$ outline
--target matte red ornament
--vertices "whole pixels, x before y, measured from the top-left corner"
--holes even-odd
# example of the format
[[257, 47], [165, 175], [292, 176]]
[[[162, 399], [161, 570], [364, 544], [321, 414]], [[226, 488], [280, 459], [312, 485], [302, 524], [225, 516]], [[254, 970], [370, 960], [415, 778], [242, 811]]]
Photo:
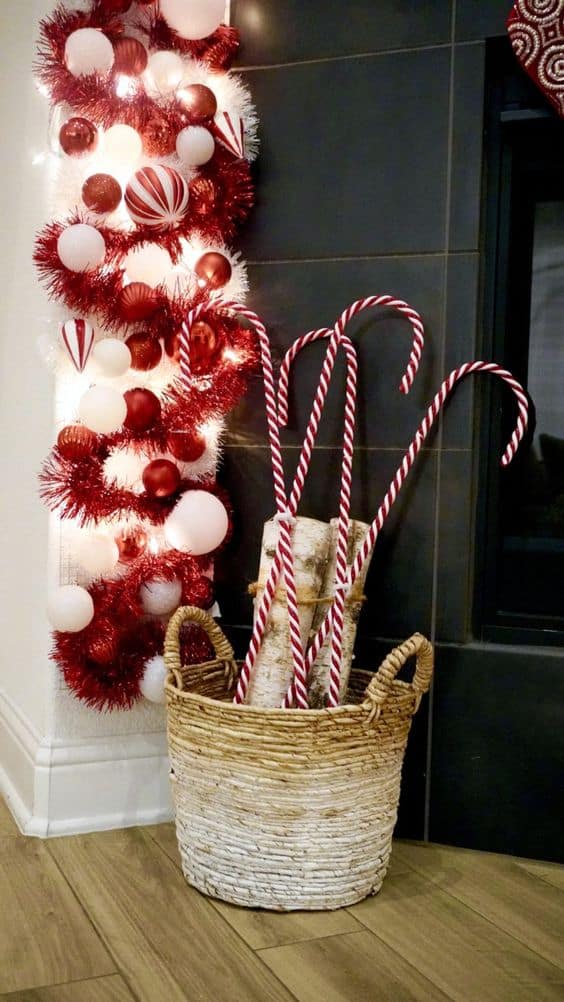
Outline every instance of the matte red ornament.
[[132, 0], [99, 0], [102, 11], [107, 14], [122, 14], [128, 11], [132, 4]]
[[142, 475], [143, 483], [146, 491], [151, 497], [162, 498], [169, 497], [177, 491], [181, 482], [181, 476], [177, 466], [169, 460], [163, 459], [158, 459], [149, 463], [145, 468]]
[[109, 665], [116, 658], [118, 647], [118, 638], [117, 631], [108, 623], [97, 624], [97, 634], [87, 643], [87, 654], [88, 658], [100, 665]]
[[158, 300], [154, 289], [145, 283], [139, 282], [133, 282], [123, 288], [118, 298], [118, 309], [123, 320], [128, 323], [145, 320], [154, 313], [158, 305]]
[[167, 444], [170, 452], [179, 460], [185, 462], [197, 462], [205, 452], [207, 443], [205, 438], [200, 432], [194, 431], [174, 431], [170, 433]]
[[193, 179], [189, 185], [192, 211], [196, 214], [204, 217], [213, 212], [216, 207], [219, 192], [217, 187], [211, 179], [199, 176]]
[[130, 76], [139, 76], [146, 68], [148, 60], [148, 54], [146, 48], [138, 39], [124, 35], [113, 43], [114, 51], [114, 62], [113, 71]]
[[556, 110], [560, 117], [564, 117], [564, 23], [562, 17], [562, 5], [559, 0], [516, 0], [507, 20], [507, 28], [512, 47], [521, 66]]
[[124, 396], [127, 406], [127, 413], [123, 426], [138, 433], [148, 431], [158, 421], [161, 415], [161, 405], [157, 396], [150, 390], [143, 388], [135, 388], [125, 392]]
[[88, 119], [81, 117], [71, 117], [68, 121], [63, 124], [59, 133], [59, 141], [63, 152], [69, 156], [79, 157], [92, 153], [96, 148], [98, 144], [98, 132], [96, 128]]
[[75, 424], [64, 427], [59, 433], [57, 439], [57, 446], [61, 454], [65, 459], [72, 460], [77, 460], [91, 455], [97, 443], [97, 437], [94, 432], [82, 425]]
[[217, 100], [212, 90], [207, 86], [200, 84], [192, 84], [182, 89], [180, 99], [190, 118], [192, 124], [199, 124], [213, 118], [217, 111]]
[[145, 331], [138, 331], [131, 335], [125, 342], [131, 353], [132, 358], [131, 363], [131, 368], [141, 371], [148, 371], [154, 368], [160, 363], [162, 356], [162, 349], [159, 341], [151, 334]]
[[119, 560], [123, 563], [130, 563], [139, 558], [145, 552], [148, 537], [146, 531], [140, 527], [133, 529], [124, 529], [115, 536], [115, 541], [118, 547], [119, 553]]
[[105, 173], [97, 173], [87, 178], [82, 187], [82, 199], [89, 210], [98, 214], [105, 214], [116, 210], [121, 201], [122, 195], [121, 186], [113, 176]]
[[195, 273], [198, 278], [198, 285], [202, 288], [217, 289], [221, 288], [227, 284], [231, 278], [232, 270], [230, 262], [223, 254], [216, 252], [208, 252], [198, 259], [194, 269]]

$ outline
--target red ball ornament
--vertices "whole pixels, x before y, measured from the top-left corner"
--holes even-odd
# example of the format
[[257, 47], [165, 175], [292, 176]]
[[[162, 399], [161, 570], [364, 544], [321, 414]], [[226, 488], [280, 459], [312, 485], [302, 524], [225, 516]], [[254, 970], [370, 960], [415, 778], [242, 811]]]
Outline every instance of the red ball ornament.
[[166, 354], [175, 362], [178, 363], [180, 359], [180, 333], [168, 333], [164, 339], [164, 346]]
[[174, 431], [170, 433], [167, 444], [169, 450], [174, 456], [177, 459], [184, 462], [197, 462], [205, 452], [207, 443], [205, 438], [200, 432], [194, 431]]
[[203, 321], [198, 321], [193, 324], [190, 334], [190, 358], [191, 366], [194, 372], [198, 372], [207, 371], [211, 363], [218, 353], [220, 347], [218, 338], [214, 329], [207, 323]]
[[128, 11], [132, 4], [132, 0], [100, 0], [100, 6], [103, 12], [107, 14], [122, 14]]
[[118, 298], [117, 303], [119, 312], [124, 321], [130, 323], [144, 320], [151, 316], [157, 310], [158, 300], [155, 290], [145, 283], [139, 282], [132, 282], [123, 288]]
[[108, 623], [98, 624], [98, 633], [87, 643], [87, 654], [88, 658], [98, 664], [106, 666], [112, 663], [115, 659], [117, 655], [118, 642], [117, 631]]
[[61, 454], [65, 459], [72, 460], [77, 460], [91, 455], [97, 443], [97, 437], [94, 432], [82, 425], [70, 425], [63, 428], [59, 433], [57, 439], [57, 446]]
[[69, 156], [80, 157], [91, 153], [96, 149], [98, 142], [98, 132], [96, 128], [88, 119], [81, 117], [71, 117], [68, 121], [64, 123], [59, 132], [59, 141], [63, 152]]
[[140, 433], [148, 431], [159, 419], [161, 415], [161, 405], [157, 396], [150, 390], [143, 388], [135, 388], [125, 392], [124, 397], [127, 407], [127, 414], [123, 425], [131, 431]]
[[207, 216], [215, 210], [218, 199], [218, 188], [210, 178], [196, 177], [189, 184], [192, 212], [203, 217]]
[[189, 193], [187, 182], [174, 168], [162, 165], [143, 167], [135, 173], [127, 184], [125, 192], [125, 202], [129, 215], [138, 226], [146, 226], [161, 229], [177, 225], [185, 215], [188, 207]]
[[89, 210], [98, 214], [105, 214], [116, 210], [121, 201], [122, 191], [118, 182], [113, 176], [103, 173], [98, 173], [87, 178], [82, 187], [82, 199]]
[[149, 463], [145, 468], [142, 475], [143, 483], [146, 491], [151, 497], [158, 498], [167, 498], [177, 491], [181, 482], [181, 476], [177, 466], [171, 461], [164, 459], [158, 459]]
[[194, 270], [198, 280], [198, 285], [202, 288], [217, 289], [221, 288], [227, 284], [231, 278], [232, 270], [230, 262], [223, 254], [216, 252], [208, 252], [198, 259], [195, 265]]
[[148, 332], [140, 331], [131, 335], [126, 341], [126, 345], [129, 349], [132, 357], [131, 368], [141, 371], [148, 371], [154, 368], [160, 363], [162, 356], [162, 349], [159, 341]]
[[207, 86], [200, 84], [192, 84], [182, 89], [181, 100], [192, 124], [199, 124], [213, 118], [217, 111], [217, 100], [212, 90]]
[[148, 60], [148, 53], [144, 46], [138, 39], [124, 35], [113, 43], [114, 51], [114, 71], [129, 76], [138, 76], [146, 69]]
[[148, 539], [147, 534], [143, 528], [139, 527], [135, 529], [124, 529], [115, 536], [115, 541], [118, 547], [119, 553], [119, 560], [123, 563], [131, 563], [142, 555], [145, 551]]

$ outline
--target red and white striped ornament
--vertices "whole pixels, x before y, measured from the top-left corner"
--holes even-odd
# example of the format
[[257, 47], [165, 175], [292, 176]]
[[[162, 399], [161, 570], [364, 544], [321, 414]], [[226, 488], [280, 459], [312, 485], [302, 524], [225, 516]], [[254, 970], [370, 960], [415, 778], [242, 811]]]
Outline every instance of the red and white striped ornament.
[[146, 226], [161, 229], [177, 225], [186, 213], [189, 200], [189, 190], [185, 179], [173, 168], [162, 165], [143, 167], [135, 173], [128, 183], [125, 192], [125, 202], [129, 215], [138, 226]]
[[214, 119], [214, 133], [223, 146], [227, 148], [236, 158], [243, 158], [245, 154], [245, 149], [244, 136], [245, 132], [243, 119], [236, 115], [232, 115], [228, 112], [222, 111], [217, 114]]
[[70, 358], [78, 372], [83, 372], [94, 344], [95, 335], [93, 327], [86, 320], [73, 318], [66, 321], [61, 325], [60, 333], [63, 344]]

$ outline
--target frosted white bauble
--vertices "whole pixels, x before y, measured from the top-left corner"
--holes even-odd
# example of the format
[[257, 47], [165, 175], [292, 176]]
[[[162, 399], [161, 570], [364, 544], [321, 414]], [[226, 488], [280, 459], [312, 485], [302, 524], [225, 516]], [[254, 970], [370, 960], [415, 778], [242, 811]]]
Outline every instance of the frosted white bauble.
[[47, 616], [52, 627], [56, 630], [63, 632], [79, 632], [88, 626], [94, 615], [94, 605], [91, 597], [87, 590], [80, 586], [74, 585], [66, 585], [58, 588], [49, 596], [47, 606]]
[[156, 51], [149, 57], [147, 69], [147, 73], [151, 81], [158, 90], [162, 93], [170, 92], [176, 89], [179, 85], [184, 75], [184, 64], [182, 58], [173, 51]]
[[114, 62], [114, 49], [109, 39], [101, 31], [91, 28], [82, 28], [73, 32], [68, 36], [65, 46], [65, 63], [71, 74], [76, 77], [96, 73], [100, 75], [106, 75], [111, 69]]
[[157, 703], [166, 703], [166, 698], [164, 687], [167, 675], [167, 671], [163, 656], [156, 655], [147, 661], [139, 685], [140, 690], [145, 699]]
[[200, 39], [209, 36], [222, 22], [225, 12], [225, 0], [160, 0], [160, 12], [171, 28], [175, 30], [181, 37], [189, 39]]
[[118, 123], [109, 128], [103, 135], [103, 148], [105, 157], [118, 167], [126, 168], [135, 166], [140, 158], [143, 150], [142, 140], [138, 132], [130, 126]]
[[110, 386], [102, 385], [94, 385], [85, 392], [79, 402], [78, 411], [80, 419], [84, 425], [97, 434], [110, 434], [118, 430], [122, 425], [127, 413], [127, 406], [123, 395], [116, 389]]
[[208, 129], [200, 126], [188, 126], [180, 131], [176, 140], [176, 151], [179, 158], [184, 164], [191, 166], [199, 166], [208, 162], [214, 154], [215, 148], [215, 141]]
[[155, 579], [146, 582], [139, 588], [139, 596], [143, 610], [149, 614], [163, 616], [173, 612], [180, 604], [182, 593], [182, 583], [177, 578], [170, 581]]
[[81, 223], [77, 223], [68, 227], [61, 232], [57, 244], [57, 253], [62, 264], [68, 269], [74, 272], [85, 272], [93, 269], [101, 265], [105, 258], [106, 246], [102, 234], [93, 226]]
[[115, 378], [124, 375], [130, 367], [131, 363], [131, 352], [124, 342], [116, 338], [106, 338], [96, 343], [93, 348], [91, 358], [100, 374], [110, 378]]
[[114, 539], [109, 536], [99, 533], [94, 533], [83, 536], [79, 539], [75, 550], [79, 563], [88, 573], [96, 577], [110, 573], [115, 567], [119, 559], [119, 549]]
[[229, 520], [225, 507], [216, 496], [202, 490], [190, 490], [183, 494], [164, 524], [164, 533], [168, 544], [179, 551], [197, 555], [203, 555], [212, 552], [222, 543], [228, 530]]
[[167, 251], [153, 243], [130, 251], [125, 258], [124, 265], [127, 276], [132, 282], [144, 282], [153, 288], [165, 281], [172, 267], [172, 260]]

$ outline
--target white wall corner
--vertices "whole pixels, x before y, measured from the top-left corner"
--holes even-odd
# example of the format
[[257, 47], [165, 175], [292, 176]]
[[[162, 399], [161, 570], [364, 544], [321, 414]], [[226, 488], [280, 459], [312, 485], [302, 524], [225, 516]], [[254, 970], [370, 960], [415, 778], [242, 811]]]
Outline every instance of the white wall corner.
[[5, 798], [23, 834], [42, 838], [170, 821], [173, 815], [168, 776], [169, 767], [165, 732], [159, 731], [125, 735], [59, 739], [41, 736], [4, 689], [0, 689], [0, 792]]

